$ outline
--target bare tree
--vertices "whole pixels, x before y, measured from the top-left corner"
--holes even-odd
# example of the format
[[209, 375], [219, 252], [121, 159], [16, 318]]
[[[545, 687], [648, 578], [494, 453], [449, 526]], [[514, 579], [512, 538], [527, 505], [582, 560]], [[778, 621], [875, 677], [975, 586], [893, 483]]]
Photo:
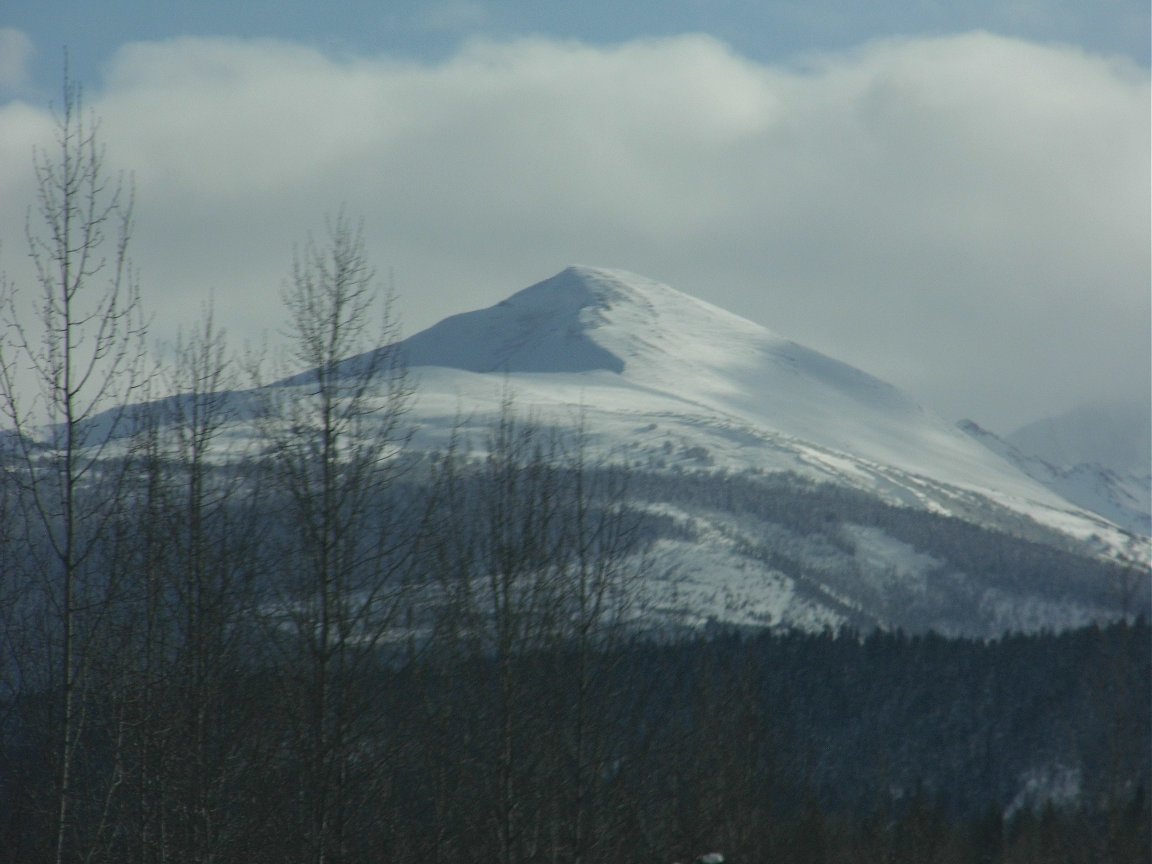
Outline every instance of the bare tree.
[[239, 805], [246, 748], [251, 745], [256, 701], [242, 694], [251, 673], [253, 592], [259, 552], [254, 525], [260, 488], [234, 466], [246, 456], [240, 444], [220, 441], [230, 423], [239, 423], [225, 339], [209, 311], [190, 339], [179, 338], [164, 377], [169, 394], [137, 408], [138, 485], [132, 507], [116, 526], [132, 538], [118, 567], [134, 575], [126, 613], [131, 620], [115, 696], [128, 723], [122, 766], [124, 789], [114, 815], [123, 839], [118, 854], [122, 862], [214, 861], [235, 847], [242, 811]]
[[[127, 250], [132, 226], [131, 189], [107, 171], [96, 121], [85, 114], [80, 88], [66, 75], [56, 125], [55, 150], [34, 153], [39, 206], [27, 221], [27, 239], [36, 274], [35, 295], [25, 302], [13, 281], [4, 279], [0, 299], [5, 332], [0, 344], [0, 409], [9, 427], [5, 468], [8, 482], [20, 489], [22, 526], [28, 540], [24, 571], [36, 590], [27, 602], [46, 614], [41, 646], [46, 682], [58, 699], [51, 727], [54, 744], [52, 859], [60, 864], [80, 852], [75, 813], [80, 796], [75, 769], [88, 718], [85, 701], [91, 697], [95, 656], [104, 633], [101, 623], [111, 612], [120, 587], [114, 575], [99, 566], [107, 531], [124, 500], [128, 461], [110, 459], [128, 420], [124, 408], [142, 384], [145, 327]], [[25, 303], [35, 304], [34, 325], [24, 318]]]
[[269, 607], [276, 615], [274, 634], [284, 656], [289, 702], [297, 710], [292, 745], [299, 757], [300, 859], [320, 863], [345, 859], [350, 820], [363, 800], [356, 784], [370, 781], [364, 764], [353, 758], [358, 745], [377, 730], [371, 725], [373, 690], [366, 676], [391, 625], [401, 591], [398, 577], [405, 545], [391, 530], [386, 490], [395, 477], [407, 437], [404, 422], [412, 391], [395, 346], [396, 326], [390, 314], [390, 297], [382, 298], [365, 252], [362, 229], [342, 212], [329, 222], [324, 243], [310, 239], [298, 252], [283, 297], [290, 321], [288, 331], [294, 364], [304, 372], [260, 390], [264, 398], [259, 423], [275, 482], [272, 492], [282, 515], [275, 533], [278, 595]]
[[169, 389], [175, 394], [165, 401], [162, 476], [166, 478], [163, 517], [158, 521], [168, 555], [169, 584], [165, 592], [175, 643], [171, 658], [173, 677], [165, 726], [175, 743], [169, 836], [178, 852], [174, 860], [201, 862], [219, 861], [236, 837], [237, 801], [226, 789], [241, 786], [236, 772], [244, 770], [240, 755], [252, 721], [252, 700], [238, 698], [251, 628], [244, 625], [254, 608], [253, 578], [258, 569], [259, 544], [254, 541], [255, 506], [260, 490], [229, 467], [245, 454], [232, 441], [222, 466], [216, 464], [226, 426], [240, 419], [230, 396], [236, 381], [228, 372], [227, 338], [208, 309], [192, 338], [178, 341]]
[[566, 511], [562, 523], [561, 550], [564, 569], [560, 584], [563, 615], [558, 647], [565, 659], [555, 728], [562, 769], [558, 789], [561, 807], [561, 846], [564, 859], [576, 864], [604, 858], [617, 802], [609, 802], [603, 784], [621, 753], [621, 739], [633, 719], [628, 713], [630, 702], [620, 690], [629, 685], [621, 672], [622, 659], [619, 648], [639, 615], [640, 589], [651, 564], [641, 550], [642, 518], [628, 503], [629, 477], [624, 468], [591, 459], [583, 418], [574, 427], [560, 461], [563, 479], [560, 495]]
[[[604, 793], [624, 719], [617, 711], [627, 700], [612, 698], [614, 689], [625, 686], [615, 649], [626, 630], [643, 567], [637, 519], [625, 505], [626, 473], [591, 462], [581, 424], [566, 433], [517, 416], [510, 397], [495, 420], [482, 460], [470, 459], [454, 448], [436, 464], [429, 546], [441, 604], [432, 656], [454, 683], [440, 686], [467, 698], [455, 706], [435, 700], [431, 728], [446, 730], [445, 747], [459, 759], [459, 782], [442, 784], [460, 803], [454, 816], [468, 843], [444, 844], [457, 849], [471, 845], [475, 859], [508, 863], [538, 860], [586, 862], [604, 854], [610, 808]], [[455, 740], [472, 742], [462, 754]]]

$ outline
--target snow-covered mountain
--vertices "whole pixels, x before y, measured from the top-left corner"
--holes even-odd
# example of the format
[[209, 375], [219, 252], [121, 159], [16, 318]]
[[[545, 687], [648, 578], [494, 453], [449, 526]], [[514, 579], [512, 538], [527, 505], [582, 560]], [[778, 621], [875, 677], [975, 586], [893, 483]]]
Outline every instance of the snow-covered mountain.
[[[394, 346], [409, 366], [416, 393], [410, 414], [413, 456], [453, 447], [480, 456], [494, 422], [511, 401], [518, 415], [558, 428], [580, 425], [590, 457], [633, 468], [632, 504], [657, 526], [646, 551], [643, 607], [649, 622], [694, 628], [708, 622], [817, 628], [847, 624], [993, 636], [1008, 630], [1068, 627], [1139, 611], [1149, 604], [1149, 540], [1068, 499], [1011, 461], [885, 382], [659, 282], [619, 270], [573, 266], [488, 308], [450, 317]], [[262, 399], [256, 390], [229, 394], [236, 418], [219, 438], [223, 464], [253, 435], [252, 414], [284, 401], [311, 398], [313, 375], [308, 370], [275, 383], [280, 400]], [[363, 369], [367, 354], [343, 361], [348, 371]]]
[[406, 340], [401, 347], [420, 381], [417, 415], [426, 430], [439, 430], [449, 416], [495, 408], [510, 389], [520, 404], [555, 415], [582, 412], [605, 446], [619, 450], [621, 458], [692, 451], [695, 462], [723, 469], [785, 470], [873, 491], [891, 501], [964, 514], [965, 504], [976, 496], [1078, 536], [1111, 532], [1106, 522], [1069, 503], [892, 386], [850, 366], [788, 340], [763, 327], [655, 281], [618, 270], [572, 267], [490, 308], [454, 316]]
[[[945, 518], [932, 530], [943, 531], [948, 519], [1004, 531], [1079, 555], [1148, 561], [1148, 541], [1062, 495], [885, 382], [664, 284], [620, 270], [572, 267], [489, 308], [450, 317], [400, 345], [417, 380], [417, 446], [434, 449], [444, 444], [451, 429], [480, 441], [510, 394], [519, 409], [548, 424], [582, 422], [592, 446], [609, 458], [655, 474], [714, 478], [788, 475], [801, 484], [832, 484], [879, 502]], [[670, 575], [650, 599], [672, 619], [798, 624], [816, 627], [847, 621], [984, 633], [1076, 624], [1106, 614], [1102, 599], [1072, 601], [1066, 586], [1027, 591], [986, 580], [986, 573], [967, 573], [925, 547], [842, 511], [823, 530], [795, 530], [746, 512], [738, 514], [666, 497], [648, 506], [678, 524], [689, 539], [666, 539], [657, 545]], [[786, 492], [779, 485], [772, 494], [814, 494], [812, 485]], [[778, 550], [789, 550], [784, 567]]]

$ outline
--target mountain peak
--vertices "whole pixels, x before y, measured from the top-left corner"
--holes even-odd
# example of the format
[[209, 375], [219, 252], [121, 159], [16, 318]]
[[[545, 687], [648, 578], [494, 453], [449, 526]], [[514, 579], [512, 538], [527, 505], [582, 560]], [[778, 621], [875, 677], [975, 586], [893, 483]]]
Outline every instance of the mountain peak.
[[520, 303], [573, 304], [574, 308], [606, 311], [618, 306], [629, 306], [655, 313], [662, 306], [687, 304], [697, 306], [711, 314], [731, 315], [725, 311], [646, 276], [619, 269], [573, 265], [551, 277], [511, 296], [505, 303]]
[[542, 316], [549, 318], [563, 318], [567, 326], [582, 330], [594, 328], [603, 321], [606, 312], [621, 304], [648, 305], [639, 286], [645, 283], [650, 287], [657, 284], [643, 277], [625, 271], [581, 266], [569, 266], [557, 274], [520, 291], [501, 302], [494, 308], [509, 310], [522, 320], [539, 323]]
[[603, 320], [604, 311], [627, 297], [626, 284], [631, 274], [588, 267], [569, 267], [552, 277], [520, 291], [493, 306], [452, 316], [404, 341], [402, 348], [410, 366], [438, 366], [483, 373], [570, 373], [603, 370], [618, 373], [624, 371], [624, 360], [587, 335]]
[[431, 366], [483, 373], [617, 373], [634, 385], [676, 393], [695, 402], [737, 411], [785, 396], [806, 404], [834, 391], [839, 397], [902, 414], [918, 414], [919, 406], [891, 386], [845, 364], [778, 336], [767, 328], [655, 280], [623, 270], [572, 265], [553, 276], [517, 292], [489, 308], [454, 315], [404, 341], [401, 348], [410, 367]]
[[737, 344], [776, 338], [766, 328], [649, 278], [623, 270], [572, 265], [553, 276], [519, 291], [489, 308], [453, 316], [405, 341], [403, 348], [410, 366], [440, 366], [474, 372], [532, 373], [541, 372], [576, 373], [602, 371], [637, 374], [662, 367], [671, 359], [703, 370], [725, 355]]

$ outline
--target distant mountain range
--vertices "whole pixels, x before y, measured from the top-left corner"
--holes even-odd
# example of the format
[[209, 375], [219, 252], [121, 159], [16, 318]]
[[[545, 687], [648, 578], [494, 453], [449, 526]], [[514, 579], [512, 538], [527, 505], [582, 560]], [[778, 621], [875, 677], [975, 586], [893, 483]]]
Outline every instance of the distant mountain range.
[[1035, 422], [1002, 439], [970, 421], [961, 422], [960, 428], [1031, 477], [1071, 502], [1137, 534], [1147, 536], [1152, 533], [1152, 473], [1149, 469], [1152, 447], [1148, 442], [1149, 422], [1143, 411], [1136, 406], [1087, 406], [1068, 414]]
[[1095, 403], [1082, 405], [1061, 415], [1032, 422], [1006, 436], [1006, 440], [1020, 452], [1063, 468], [1086, 464], [1096, 465], [1118, 475], [1147, 476], [1152, 470], [1152, 413], [1147, 405], [1120, 403]]

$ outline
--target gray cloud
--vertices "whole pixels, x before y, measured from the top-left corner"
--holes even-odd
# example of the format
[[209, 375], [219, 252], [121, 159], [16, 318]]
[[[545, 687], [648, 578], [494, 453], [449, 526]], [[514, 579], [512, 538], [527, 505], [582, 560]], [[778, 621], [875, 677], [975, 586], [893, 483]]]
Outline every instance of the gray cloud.
[[[383, 57], [336, 60], [301, 45], [266, 40], [186, 39], [123, 46], [91, 104], [102, 120], [110, 158], [135, 172], [138, 203], [135, 255], [160, 332], [190, 324], [210, 290], [236, 339], [254, 336], [278, 320], [277, 298], [293, 244], [342, 203], [364, 216], [375, 261], [394, 271], [408, 333], [451, 313], [490, 303], [573, 262], [622, 267], [655, 276], [904, 386], [939, 410], [1005, 429], [1087, 398], [1149, 398], [1149, 86], [1147, 70], [1075, 49], [973, 33], [944, 38], [889, 40], [773, 66], [751, 61], [708, 36], [637, 40], [606, 48], [544, 39], [471, 43], [447, 61], [426, 65]], [[30, 201], [30, 147], [48, 131], [43, 111], [13, 101], [0, 107], [0, 198]], [[17, 274], [23, 207], [0, 214], [5, 269]]]

